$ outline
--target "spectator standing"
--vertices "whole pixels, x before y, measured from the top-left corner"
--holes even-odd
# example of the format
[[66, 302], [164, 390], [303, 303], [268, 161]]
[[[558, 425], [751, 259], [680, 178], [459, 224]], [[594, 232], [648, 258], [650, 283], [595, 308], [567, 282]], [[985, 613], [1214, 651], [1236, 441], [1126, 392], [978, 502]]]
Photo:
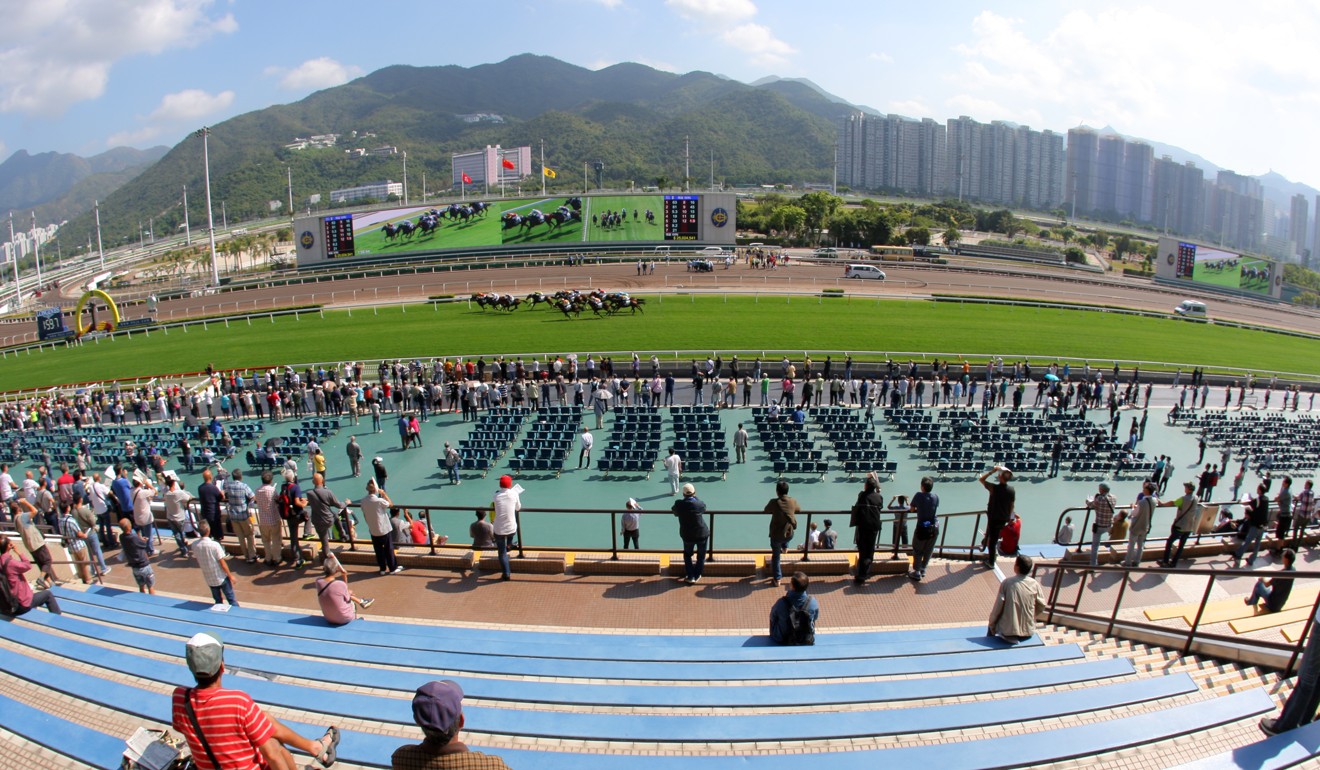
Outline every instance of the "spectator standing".
[[629, 498], [625, 505], [625, 511], [621, 518], [621, 533], [623, 537], [623, 548], [628, 549], [630, 541], [634, 550], [639, 548], [640, 512], [642, 508], [635, 498]]
[[[307, 513], [308, 499], [298, 483], [296, 473], [286, 469], [283, 473], [284, 481], [275, 500], [279, 515], [288, 526], [291, 551], [289, 562], [296, 570], [305, 567], [299, 536], [300, 531], [305, 529], [308, 517]], [[277, 558], [282, 558], [282, 547], [277, 553]], [[320, 477], [325, 478], [323, 472]]]
[[405, 570], [397, 562], [393, 545], [392, 528], [389, 518], [389, 512], [392, 502], [388, 495], [383, 489], [379, 489], [374, 480], [368, 480], [366, 487], [366, 497], [360, 501], [360, 506], [371, 536], [371, 540], [377, 563], [381, 575], [396, 574]]
[[193, 531], [190, 513], [188, 509], [192, 496], [182, 485], [176, 477], [170, 475], [166, 483], [167, 488], [162, 496], [167, 523], [175, 539], [179, 554], [186, 559], [190, 556], [190, 552], [187, 541], [187, 535]]
[[494, 517], [493, 528], [494, 538], [502, 573], [501, 579], [505, 581], [511, 580], [511, 569], [509, 552], [518, 530], [516, 513], [521, 510], [521, 486], [515, 486], [511, 477], [506, 474], [499, 479], [499, 486], [493, 497]]
[[363, 454], [362, 447], [357, 443], [355, 435], [350, 438], [346, 448], [346, 454], [350, 464], [351, 473], [353, 477], [359, 477], [361, 470], [361, 461]]
[[1107, 538], [1109, 530], [1113, 523], [1116, 501], [1107, 483], [1101, 482], [1098, 486], [1098, 491], [1096, 495], [1087, 500], [1086, 507], [1094, 512], [1094, 519], [1092, 523], [1092, 535], [1089, 562], [1092, 567], [1098, 566], [1098, 554], [1101, 541]]
[[1259, 722], [1260, 729], [1268, 735], [1275, 735], [1313, 722], [1320, 702], [1320, 605], [1312, 616], [1299, 670], [1294, 687], [1278, 718], [1264, 718]]
[[[735, 432], [733, 439], [733, 445], [735, 450], [736, 462], [741, 464], [746, 462], [746, 452], [748, 444], [748, 434], [742, 423], [739, 423]], [[748, 399], [744, 394], [744, 403]]]
[[[1010, 523], [1015, 506], [1015, 491], [1009, 483], [1013, 477], [1011, 468], [997, 465], [981, 475], [978, 480], [985, 487], [989, 494], [987, 505], [987, 526], [985, 540], [986, 554], [985, 566], [993, 568], [995, 565], [999, 538], [1004, 527]], [[991, 484], [988, 480], [991, 475], [996, 475], [996, 483]]]
[[784, 596], [778, 599], [771, 608], [769, 632], [771, 639], [780, 645], [813, 645], [815, 638], [815, 626], [819, 616], [819, 605], [816, 599], [808, 594], [809, 578], [804, 572], [798, 571], [791, 578], [789, 587]]
[[787, 481], [781, 480], [776, 483], [776, 496], [765, 505], [764, 512], [770, 514], [769, 537], [772, 554], [771, 561], [771, 581], [773, 586], [779, 586], [782, 578], [781, 562], [783, 553], [789, 546], [797, 525], [797, 514], [801, 511], [797, 501], [788, 495], [789, 485]]
[[1248, 548], [1252, 549], [1251, 554], [1247, 559], [1247, 567], [1252, 566], [1260, 548], [1261, 541], [1268, 525], [1269, 515], [1269, 502], [1267, 486], [1263, 483], [1258, 486], [1256, 494], [1247, 506], [1247, 529], [1240, 544], [1235, 552], [1232, 564], [1233, 568], [1240, 568], [1242, 557]]
[[1189, 481], [1184, 483], [1184, 495], [1169, 503], [1161, 503], [1160, 507], [1176, 506], [1177, 510], [1169, 538], [1167, 539], [1163, 558], [1158, 562], [1159, 566], [1167, 568], [1176, 568], [1188, 538], [1197, 527], [1200, 517], [1200, 502], [1194, 493], [1195, 485]]
[[261, 475], [261, 484], [254, 493], [253, 506], [256, 510], [256, 518], [257, 528], [262, 542], [263, 562], [266, 566], [277, 566], [283, 561], [283, 523], [276, 497], [276, 490], [273, 484], [273, 473], [269, 470], [264, 470]]
[[859, 493], [851, 512], [850, 524], [855, 530], [855, 543], [858, 550], [858, 558], [854, 580], [855, 585], [862, 585], [867, 581], [874, 558], [876, 544], [881, 532], [884, 503], [877, 474], [871, 472], [866, 477], [863, 490]]
[[682, 498], [674, 503], [671, 510], [679, 520], [679, 533], [684, 545], [684, 558], [685, 576], [682, 580], [689, 585], [699, 583], [703, 574], [710, 532], [704, 516], [706, 504], [697, 498], [695, 487], [689, 483], [681, 487]]
[[1155, 493], [1156, 487], [1152, 481], [1148, 480], [1143, 483], [1142, 493], [1135, 502], [1129, 524], [1127, 540], [1127, 549], [1122, 564], [1128, 567], [1139, 567], [1144, 551], [1145, 543], [1152, 525], [1155, 508], [1159, 506], [1160, 502]]
[[37, 524], [39, 514], [35, 506], [25, 498], [18, 496], [11, 502], [12, 510], [16, 511], [14, 519], [23, 542], [32, 558], [32, 562], [36, 563], [43, 576], [37, 580], [38, 589], [44, 590], [49, 585], [56, 585], [59, 581], [54, 570], [51, 556], [43, 534]]
[[144, 538], [133, 529], [131, 520], [126, 517], [119, 522], [121, 532], [119, 539], [123, 558], [130, 568], [140, 593], [154, 594], [155, 580], [154, 571], [150, 563], [148, 545]]
[[203, 483], [199, 486], [197, 495], [199, 504], [199, 511], [201, 518], [209, 523], [214, 538], [218, 543], [223, 537], [223, 525], [221, 517], [220, 504], [223, 499], [223, 495], [219, 487], [214, 483], [212, 471], [208, 468], [203, 471]]
[[222, 596], [232, 608], [239, 606], [235, 596], [234, 577], [227, 563], [227, 555], [223, 547], [211, 538], [209, 523], [202, 520], [198, 525], [200, 537], [193, 545], [193, 552], [216, 605], [221, 604]]
[[682, 459], [676, 452], [675, 447], [670, 447], [667, 454], [662, 463], [666, 470], [667, 478], [671, 488], [670, 496], [674, 496], [678, 494], [680, 490], [682, 465]]
[[580, 447], [579, 462], [578, 469], [585, 467], [590, 470], [591, 456], [591, 451], [594, 445], [594, 438], [589, 429], [584, 426], [580, 435]]
[[908, 577], [917, 581], [923, 580], [939, 533], [937, 513], [939, 504], [939, 497], [933, 491], [934, 480], [927, 475], [921, 479], [919, 492], [912, 496], [910, 511], [916, 514], [916, 525], [913, 536], [913, 568]]
[[447, 441], [444, 446], [444, 460], [449, 479], [452, 485], [456, 486], [461, 484], [461, 480], [459, 474], [462, 458], [457, 448], [454, 447]]
[[257, 561], [254, 524], [250, 507], [254, 494], [250, 487], [242, 480], [242, 469], [235, 469], [224, 483], [222, 491], [226, 505], [226, 518], [244, 549], [246, 562], [252, 564]]
[[147, 542], [149, 555], [155, 555], [155, 547], [152, 537], [154, 521], [154, 515], [151, 509], [151, 503], [157, 493], [155, 487], [144, 477], [134, 477], [132, 484], [130, 509], [132, 513], [132, 519], [135, 529]]
[[[329, 555], [329, 538], [336, 519], [352, 500], [346, 500], [342, 504], [326, 486], [323, 474], [313, 474], [313, 489], [306, 494], [311, 521], [320, 544], [320, 557], [324, 563]], [[351, 531], [343, 534], [351, 539]], [[294, 542], [292, 547], [299, 548], [298, 543]]]

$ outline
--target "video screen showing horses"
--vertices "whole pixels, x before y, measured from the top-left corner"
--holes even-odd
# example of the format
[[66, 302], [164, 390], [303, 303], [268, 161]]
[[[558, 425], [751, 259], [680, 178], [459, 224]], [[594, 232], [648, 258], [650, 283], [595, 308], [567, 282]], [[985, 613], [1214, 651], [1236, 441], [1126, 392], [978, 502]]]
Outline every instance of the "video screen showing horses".
[[663, 198], [659, 195], [638, 196], [599, 196], [586, 199], [582, 218], [587, 231], [587, 241], [614, 241], [623, 242], [664, 240], [663, 212]]
[[480, 200], [436, 206], [419, 206], [353, 214], [353, 224], [356, 255], [383, 255], [435, 250], [491, 246], [500, 243], [500, 223], [497, 205]]
[[585, 207], [584, 198], [577, 196], [554, 196], [545, 198], [505, 201], [501, 201], [500, 218], [500, 239], [496, 243], [511, 244], [538, 243], [570, 243], [583, 241], [583, 211]]
[[1271, 284], [1272, 272], [1272, 263], [1266, 260], [1257, 258], [1244, 256], [1241, 261], [1239, 289], [1259, 293], [1269, 293]]
[[1192, 275], [1193, 281], [1234, 289], [1239, 288], [1242, 263], [1242, 257], [1238, 254], [1198, 245], [1193, 246], [1195, 260]]

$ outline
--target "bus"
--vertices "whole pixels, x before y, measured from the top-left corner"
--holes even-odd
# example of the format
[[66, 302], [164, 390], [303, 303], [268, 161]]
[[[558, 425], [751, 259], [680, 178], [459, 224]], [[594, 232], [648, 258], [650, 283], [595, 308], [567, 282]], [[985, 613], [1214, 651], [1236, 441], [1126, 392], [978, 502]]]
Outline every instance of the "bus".
[[872, 257], [885, 261], [909, 262], [914, 260], [914, 249], [910, 247], [882, 245], [873, 245], [870, 249], [870, 253]]

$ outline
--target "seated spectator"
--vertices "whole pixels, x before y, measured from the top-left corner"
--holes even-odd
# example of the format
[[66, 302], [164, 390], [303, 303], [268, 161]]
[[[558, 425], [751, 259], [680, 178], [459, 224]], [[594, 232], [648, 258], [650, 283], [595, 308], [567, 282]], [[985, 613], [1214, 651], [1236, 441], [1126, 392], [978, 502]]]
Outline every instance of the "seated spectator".
[[486, 550], [495, 548], [493, 524], [487, 520], [487, 511], [479, 509], [476, 513], [476, 520], [470, 525], [469, 534], [472, 541], [472, 549], [477, 550]]
[[1013, 512], [1011, 519], [1001, 530], [997, 548], [1000, 555], [1008, 557], [1017, 555], [1019, 547], [1021, 527], [1021, 519], [1017, 513]]
[[[426, 521], [420, 517], [414, 519], [405, 508], [402, 513], [409, 526], [410, 543], [414, 545], [428, 545], [428, 526]], [[445, 545], [448, 539], [447, 535], [431, 532], [430, 542], [437, 546]]]
[[808, 594], [809, 578], [805, 573], [798, 571], [792, 576], [789, 587], [784, 596], [778, 599], [771, 609], [769, 630], [771, 638], [777, 643], [787, 645], [814, 645], [815, 625], [819, 615], [819, 606], [817, 600]]
[[0, 579], [5, 581], [8, 588], [7, 593], [12, 596], [13, 605], [0, 608], [6, 614], [21, 615], [37, 607], [44, 607], [53, 614], [60, 614], [58, 602], [49, 590], [44, 589], [34, 593], [27, 581], [26, 574], [32, 565], [18, 550], [6, 535], [0, 535]]
[[820, 534], [820, 549], [832, 550], [836, 548], [838, 533], [832, 529], [832, 520], [824, 519], [825, 530]]
[[1018, 555], [1015, 561], [1015, 574], [1001, 582], [988, 623], [988, 635], [1000, 637], [1012, 643], [1024, 641], [1034, 635], [1036, 613], [1047, 610], [1040, 585], [1030, 574], [1034, 566], [1032, 559], [1025, 555]]
[[1112, 540], [1126, 540], [1128, 536], [1129, 524], [1127, 511], [1119, 511], [1116, 516], [1109, 530], [1109, 538]]
[[1067, 546], [1073, 543], [1074, 534], [1075, 534], [1071, 516], [1066, 516], [1063, 523], [1058, 529], [1054, 542], [1059, 545]]
[[500, 757], [471, 751], [465, 744], [456, 739], [465, 723], [462, 707], [463, 691], [455, 681], [431, 681], [417, 689], [412, 704], [414, 720], [424, 734], [423, 743], [400, 746], [391, 756], [391, 767], [395, 770], [436, 770], [446, 768], [469, 768], [484, 770], [510, 770]]
[[820, 548], [821, 536], [818, 527], [814, 521], [809, 523], [808, 528], [807, 537], [804, 543], [798, 546], [797, 550], [801, 551], [816, 550]]
[[[1278, 612], [1284, 607], [1290, 595], [1294, 582], [1294, 578], [1281, 576], [1268, 579], [1258, 579], [1250, 596], [1244, 599], [1245, 604], [1252, 607], [1256, 607], [1259, 601], [1264, 600], [1264, 609], [1268, 612]], [[1294, 564], [1296, 555], [1292, 549], [1283, 549], [1282, 554], [1283, 567], [1281, 573], [1295, 572]]]
[[355, 605], [364, 610], [368, 608], [374, 603], [374, 599], [356, 597], [347, 586], [347, 572], [332, 554], [325, 562], [323, 568], [323, 576], [315, 581], [318, 601], [322, 614], [326, 621], [332, 625], [344, 625], [357, 618]]
[[1237, 523], [1235, 523], [1230, 512], [1226, 510], [1221, 510], [1215, 527], [1213, 531], [1214, 534], [1226, 534], [1233, 535], [1238, 533], [1239, 529]]
[[[212, 754], [216, 760], [206, 764], [226, 768], [292, 769], [297, 766], [286, 746], [298, 749], [312, 756], [325, 768], [335, 763], [340, 735], [337, 728], [331, 726], [320, 740], [305, 739], [263, 712], [245, 692], [222, 688], [221, 682], [224, 671], [223, 645], [216, 633], [196, 633], [186, 644], [186, 662], [198, 686], [194, 688], [180, 686], [175, 688], [172, 699], [172, 728], [186, 738], [195, 762], [205, 762]], [[196, 725], [207, 724], [203, 740]]]

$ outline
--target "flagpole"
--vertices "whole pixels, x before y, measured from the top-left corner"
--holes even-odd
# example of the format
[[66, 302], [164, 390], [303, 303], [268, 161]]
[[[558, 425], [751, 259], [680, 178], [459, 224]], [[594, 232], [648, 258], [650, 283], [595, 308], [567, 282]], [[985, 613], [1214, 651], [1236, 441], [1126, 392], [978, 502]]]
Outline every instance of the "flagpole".
[[542, 196], [544, 197], [546, 193], [546, 178], [544, 156], [544, 140], [540, 139], [540, 164], [542, 168], [541, 179], [542, 182], [541, 189]]

